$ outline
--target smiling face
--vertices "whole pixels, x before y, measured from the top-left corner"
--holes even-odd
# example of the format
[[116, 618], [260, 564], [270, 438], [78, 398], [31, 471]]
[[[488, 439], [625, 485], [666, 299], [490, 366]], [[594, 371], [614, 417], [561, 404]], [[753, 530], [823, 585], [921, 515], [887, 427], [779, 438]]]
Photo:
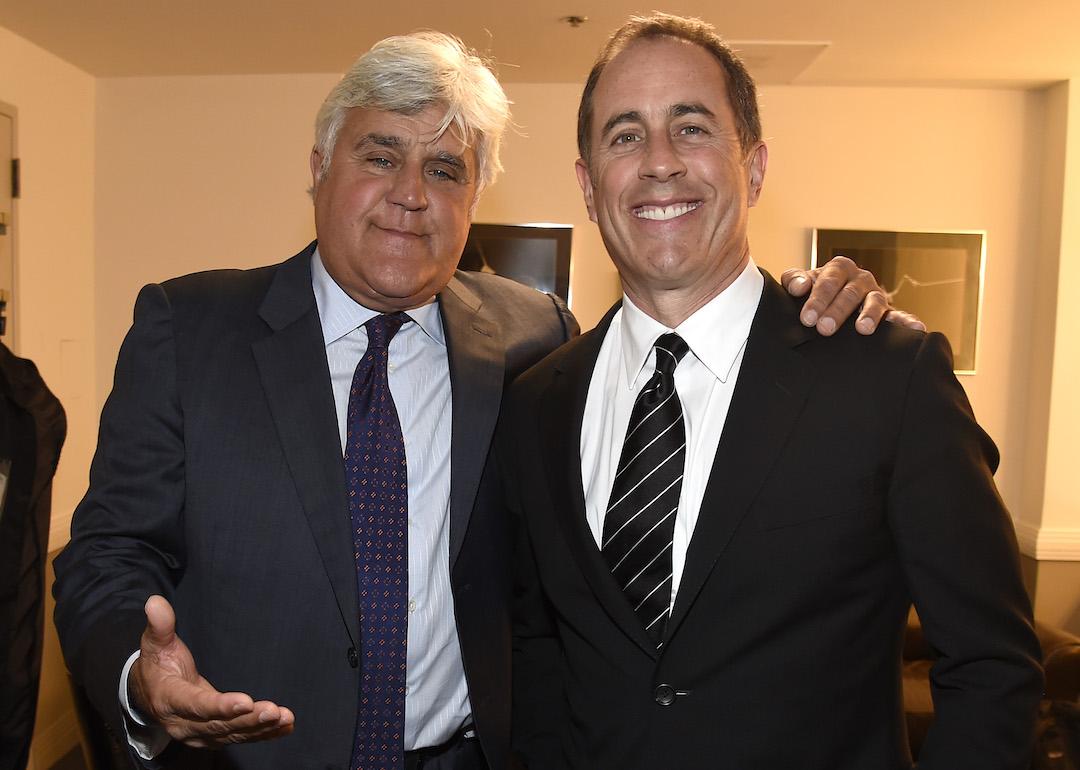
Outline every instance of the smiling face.
[[338, 134], [328, 173], [319, 178], [321, 158], [316, 148], [311, 155], [316, 228], [322, 260], [331, 277], [355, 300], [366, 307], [384, 312], [410, 309], [428, 303], [449, 281], [466, 243], [476, 191], [476, 155], [451, 129], [436, 135], [445, 110], [435, 105], [413, 115], [363, 108], [350, 108]]
[[763, 181], [767, 158], [765, 145], [759, 141], [746, 153], [741, 147], [721, 65], [709, 52], [695, 44], [667, 37], [641, 39], [633, 42], [606, 66], [593, 93], [590, 159], [577, 161], [577, 172], [591, 219], [599, 225], [604, 243], [622, 278], [624, 289], [635, 305], [672, 328], [731, 284], [748, 262], [749, 250], [746, 233], [748, 209], [756, 203]]

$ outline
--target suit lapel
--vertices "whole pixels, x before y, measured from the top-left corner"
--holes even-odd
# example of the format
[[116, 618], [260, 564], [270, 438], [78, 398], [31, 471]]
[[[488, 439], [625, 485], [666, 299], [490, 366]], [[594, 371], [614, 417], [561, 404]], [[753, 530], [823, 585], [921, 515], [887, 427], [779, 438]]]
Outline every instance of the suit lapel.
[[273, 333], [254, 342], [252, 347], [261, 380], [289, 469], [344, 621], [354, 642], [359, 640], [359, 613], [356, 592], [356, 577], [339, 434], [320, 321], [311, 286], [310, 265], [312, 247], [280, 266], [259, 312]]
[[795, 348], [816, 333], [800, 325], [782, 288], [766, 274], [766, 284], [751, 330], [746, 351], [701, 506], [699, 517], [688, 550], [680, 587], [666, 634], [670, 637], [687, 615], [702, 587], [757, 495], [787, 439], [804, 405], [812, 380], [812, 370]]
[[580, 455], [581, 430], [589, 386], [600, 348], [616, 310], [616, 305], [604, 318], [596, 328], [568, 344], [550, 385], [543, 397], [537, 417], [542, 441], [542, 453], [556, 516], [568, 547], [599, 603], [615, 624], [653, 658], [657, 657], [656, 648], [613, 576], [599, 549], [587, 523]]
[[483, 314], [480, 298], [453, 277], [439, 297], [440, 306], [447, 343], [452, 396], [451, 475], [450, 510], [450, 565], [454, 564], [462, 545], [487, 457], [502, 398], [505, 374], [505, 344], [496, 325]]

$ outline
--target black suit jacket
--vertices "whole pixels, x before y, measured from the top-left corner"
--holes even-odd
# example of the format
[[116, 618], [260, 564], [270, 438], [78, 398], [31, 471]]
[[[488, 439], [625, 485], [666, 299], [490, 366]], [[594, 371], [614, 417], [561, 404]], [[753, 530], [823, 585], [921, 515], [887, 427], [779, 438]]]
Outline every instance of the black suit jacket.
[[66, 417], [60, 404], [47, 387], [32, 361], [17, 357], [0, 342], [0, 472], [4, 475], [0, 497], [0, 770], [20, 770], [27, 765], [35, 720], [44, 635], [45, 563], [48, 541], [52, 482], [66, 433]]
[[[123, 662], [138, 646], [146, 597], [161, 592], [176, 606], [179, 632], [204, 676], [220, 690], [240, 690], [287, 705], [297, 714], [294, 734], [272, 742], [237, 746], [212, 754], [171, 749], [178, 764], [240, 768], [342, 768], [348, 766], [356, 715], [359, 673], [348, 653], [359, 645], [359, 611], [340, 442], [321, 328], [309, 275], [312, 246], [281, 265], [252, 270], [204, 272], [144, 288], [136, 304], [135, 321], [120, 351], [113, 391], [104, 409], [89, 491], [74, 515], [71, 543], [56, 561], [56, 620], [69, 666], [117, 733], [122, 735], [116, 688]], [[509, 752], [510, 534], [493, 476], [485, 470], [503, 390], [514, 377], [577, 330], [564, 305], [544, 295], [495, 276], [459, 273], [438, 297], [447, 339], [452, 396], [450, 565], [458, 630], [478, 733], [492, 770], [506, 767]]]
[[939, 658], [932, 673], [937, 719], [919, 764], [926, 770], [1026, 770], [1042, 678], [1028, 599], [1021, 583], [1013, 527], [991, 481], [998, 453], [975, 422], [943, 338], [885, 325], [872, 337], [857, 336], [849, 322], [833, 339], [820, 337], [797, 322], [798, 305], [767, 277], [703, 501], [661, 653], [657, 652], [608, 570], [586, 523], [579, 451], [582, 417], [592, 371], [611, 316], [519, 378], [506, 402], [500, 440], [509, 501], [522, 519], [515, 627], [515, 744], [531, 768], [731, 768], [739, 770], [896, 770], [909, 767], [900, 686], [901, 642], [909, 605], [913, 600]]

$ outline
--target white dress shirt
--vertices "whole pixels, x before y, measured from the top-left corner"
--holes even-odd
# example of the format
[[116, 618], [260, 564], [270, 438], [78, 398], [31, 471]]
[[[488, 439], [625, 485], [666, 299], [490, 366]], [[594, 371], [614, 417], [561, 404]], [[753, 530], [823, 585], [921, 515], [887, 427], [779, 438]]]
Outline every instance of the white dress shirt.
[[[471, 718], [471, 709], [458, 637], [450, 583], [449, 542], [450, 453], [452, 409], [449, 365], [441, 314], [436, 302], [407, 312], [413, 322], [404, 324], [389, 344], [388, 380], [401, 425], [406, 452], [409, 516], [408, 539], [409, 602], [404, 750], [436, 746], [446, 741]], [[368, 345], [364, 323], [379, 313], [353, 301], [327, 272], [316, 249], [311, 262], [312, 284], [322, 328], [333, 392], [343, 456], [346, 441], [348, 400], [353, 374]], [[128, 725], [130, 743], [144, 759], [154, 758], [169, 742], [163, 729], [140, 729], [141, 721]], [[126, 664], [120, 682], [120, 699], [128, 716], [134, 718], [127, 699], [127, 676], [138, 652]]]
[[684, 474], [673, 534], [671, 606], [677, 596], [689, 543], [692, 537], [741, 364], [751, 326], [765, 282], [751, 259], [742, 273], [728, 287], [672, 330], [639, 310], [624, 294], [621, 309], [615, 313], [601, 346], [589, 388], [583, 419], [580, 448], [587, 521], [599, 549], [605, 513], [634, 401], [655, 370], [654, 342], [662, 335], [675, 330], [690, 347], [673, 376], [684, 414], [687, 447]]

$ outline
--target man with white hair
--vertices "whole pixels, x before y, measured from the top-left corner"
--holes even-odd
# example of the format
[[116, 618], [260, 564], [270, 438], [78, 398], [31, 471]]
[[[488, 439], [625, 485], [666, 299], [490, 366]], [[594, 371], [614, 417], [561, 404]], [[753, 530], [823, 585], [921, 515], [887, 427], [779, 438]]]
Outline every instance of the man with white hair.
[[[577, 324], [561, 301], [491, 275], [455, 273], [478, 197], [499, 171], [499, 142], [508, 119], [508, 101], [488, 67], [455, 39], [437, 32], [381, 40], [335, 86], [319, 113], [311, 161], [317, 242], [282, 264], [246, 271], [211, 271], [143, 288], [117, 365], [114, 389], [105, 406], [89, 491], [74, 515], [71, 544], [56, 562], [57, 623], [70, 669], [118, 735], [126, 736], [141, 758], [167, 764], [240, 768], [505, 768], [509, 764], [511, 528], [488, 459], [503, 390], [518, 374], [577, 332]], [[817, 302], [838, 291], [853, 266], [839, 263]], [[841, 320], [855, 308], [847, 291], [825, 318]], [[872, 328], [886, 308], [877, 294], [862, 310]], [[852, 273], [858, 299], [876, 287], [865, 273]]]

